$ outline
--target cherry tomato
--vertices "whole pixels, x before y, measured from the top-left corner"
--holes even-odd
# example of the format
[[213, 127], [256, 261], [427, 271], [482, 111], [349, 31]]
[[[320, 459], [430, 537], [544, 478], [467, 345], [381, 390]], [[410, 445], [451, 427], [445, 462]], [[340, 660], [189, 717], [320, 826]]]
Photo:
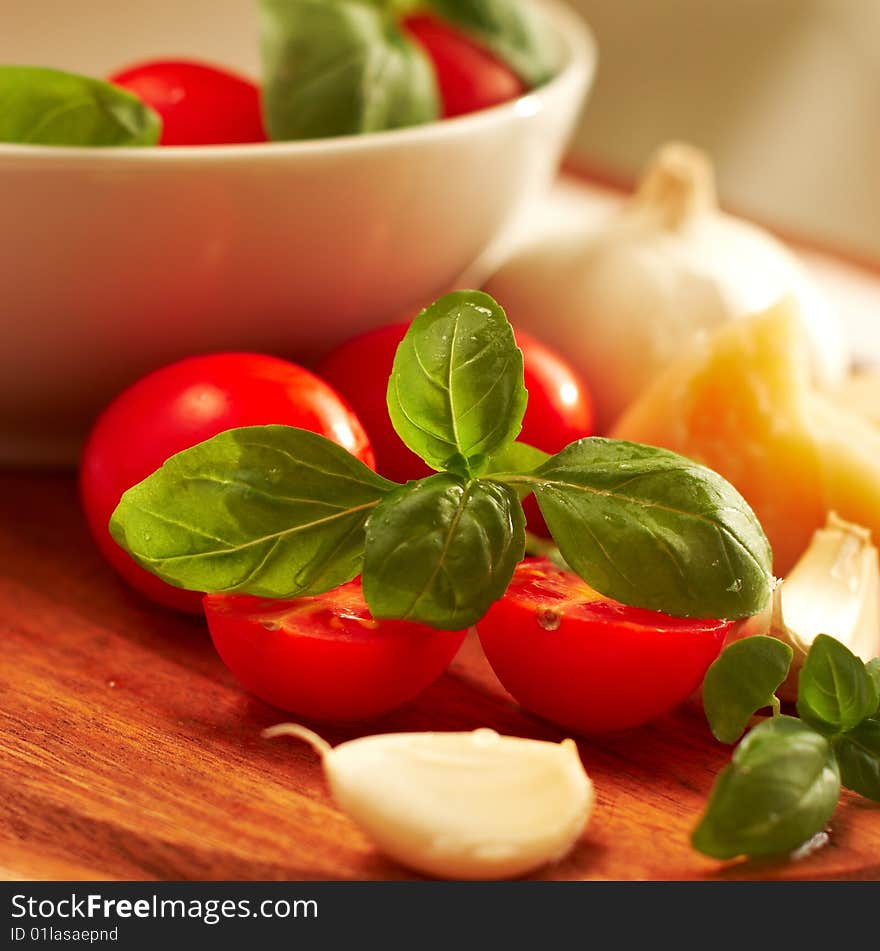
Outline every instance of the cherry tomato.
[[381, 715], [409, 701], [440, 676], [460, 647], [466, 632], [446, 632], [403, 621], [378, 621], [372, 618], [364, 599], [359, 578], [322, 595], [277, 601], [234, 595], [206, 595], [203, 604], [211, 636], [220, 657], [244, 687], [266, 702], [303, 718], [332, 721], [365, 719]]
[[476, 627], [485, 653], [501, 683], [526, 709], [565, 728], [584, 733], [618, 731], [638, 726], [672, 710], [696, 689], [736, 622], [672, 618], [660, 613], [624, 606], [599, 595], [576, 575], [561, 570], [545, 559], [528, 559], [519, 565], [504, 598], [494, 604]]
[[159, 144], [182, 146], [263, 142], [267, 139], [262, 119], [259, 89], [253, 82], [225, 70], [197, 62], [157, 60], [135, 65], [109, 76], [111, 82], [130, 91], [159, 113], [164, 123]]
[[402, 20], [403, 28], [425, 51], [433, 63], [443, 106], [443, 117], [448, 118], [481, 110], [516, 98], [526, 93], [526, 87], [506, 65], [456, 29], [437, 18], [427, 15], [413, 15]]
[[[403, 444], [390, 423], [386, 402], [386, 390], [396, 350], [408, 327], [408, 323], [397, 323], [364, 333], [344, 343], [329, 354], [317, 368], [317, 372], [348, 400], [365, 427], [376, 455], [378, 472], [400, 483], [430, 474], [431, 470]], [[558, 452], [572, 441], [592, 433], [593, 421], [592, 404], [585, 386], [565, 361], [533, 337], [521, 331], [516, 331], [516, 338], [524, 357], [524, 378], [529, 398], [520, 439], [550, 453]]]
[[165, 606], [201, 614], [201, 594], [173, 588], [140, 567], [114, 542], [107, 529], [109, 519], [123, 492], [158, 469], [169, 456], [230, 428], [252, 425], [285, 424], [315, 431], [333, 440], [372, 467], [375, 461], [365, 433], [352, 411], [328, 385], [298, 365], [269, 356], [244, 353], [228, 353], [188, 358], [151, 373], [120, 394], [98, 418], [83, 450], [80, 473], [81, 497], [89, 525], [98, 546], [119, 574], [134, 587]]

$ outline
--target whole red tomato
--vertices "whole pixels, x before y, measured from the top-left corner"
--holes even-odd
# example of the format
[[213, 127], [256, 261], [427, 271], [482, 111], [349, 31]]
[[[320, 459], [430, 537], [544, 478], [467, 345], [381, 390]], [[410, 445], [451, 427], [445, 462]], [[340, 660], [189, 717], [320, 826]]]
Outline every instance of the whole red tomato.
[[160, 145], [183, 146], [263, 142], [267, 139], [262, 118], [259, 88], [253, 83], [224, 69], [192, 61], [156, 60], [128, 67], [110, 76], [109, 81], [131, 92], [160, 114], [163, 124]]
[[[396, 350], [408, 327], [408, 323], [397, 323], [364, 333], [339, 346], [320, 363], [316, 371], [348, 400], [366, 429], [377, 460], [377, 469], [382, 475], [399, 482], [420, 478], [432, 472], [424, 462], [408, 449], [396, 434], [389, 418], [386, 401], [386, 392]], [[520, 439], [550, 453], [558, 452], [572, 441], [592, 433], [593, 419], [592, 403], [586, 387], [567, 363], [546, 346], [522, 331], [515, 331], [517, 342], [523, 352], [525, 385], [529, 396]]]
[[525, 708], [554, 723], [580, 733], [618, 731], [638, 726], [672, 710], [695, 690], [722, 647], [725, 637], [738, 622], [673, 618], [657, 612], [628, 607], [600, 596], [575, 574], [561, 570], [545, 559], [528, 559], [519, 565], [504, 597], [493, 605], [476, 627], [485, 653], [501, 683]]
[[507, 66], [455, 28], [430, 15], [413, 15], [401, 21], [405, 32], [423, 48], [433, 63], [443, 106], [443, 117], [448, 118], [481, 110], [516, 98], [524, 94], [526, 87]]
[[303, 718], [330, 721], [357, 720], [379, 716], [409, 701], [440, 676], [459, 649], [466, 632], [447, 632], [404, 621], [377, 621], [369, 614], [359, 579], [324, 594], [285, 601], [266, 600], [240, 595], [206, 595], [203, 604], [211, 635], [220, 657], [244, 687], [266, 702]]
[[80, 472], [81, 497], [90, 529], [101, 550], [119, 574], [134, 587], [161, 604], [200, 615], [202, 594], [174, 588], [138, 566], [111, 538], [106, 524], [124, 492], [156, 470], [172, 455], [228, 429], [252, 425], [283, 424], [307, 429], [330, 438], [372, 467], [375, 461], [367, 437], [354, 413], [328, 385], [300, 366], [269, 356], [244, 353], [227, 353], [188, 358], [148, 374], [118, 396], [98, 418], [83, 450]]

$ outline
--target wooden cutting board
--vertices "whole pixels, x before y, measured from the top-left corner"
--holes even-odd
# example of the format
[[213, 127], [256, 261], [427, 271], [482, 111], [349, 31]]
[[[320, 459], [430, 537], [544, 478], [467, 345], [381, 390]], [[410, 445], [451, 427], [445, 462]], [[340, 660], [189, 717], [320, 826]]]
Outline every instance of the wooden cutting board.
[[[118, 582], [91, 544], [77, 503], [75, 483], [68, 475], [0, 474], [0, 637], [0, 876], [16, 879], [379, 879], [412, 877], [404, 868], [382, 858], [330, 800], [315, 756], [301, 744], [261, 740], [259, 730], [285, 717], [241, 690], [216, 657], [203, 623], [153, 608]], [[717, 864], [692, 851], [687, 840], [716, 774], [730, 753], [712, 740], [697, 709], [691, 706], [631, 734], [580, 743], [581, 755], [597, 789], [597, 807], [589, 827], [569, 857], [542, 873], [549, 879], [880, 879], [880, 808], [846, 793], [830, 826], [827, 845], [795, 862]], [[520, 710], [494, 680], [474, 643], [467, 643], [449, 672], [410, 706], [371, 724], [322, 731], [333, 743], [368, 732], [407, 730], [466, 730], [489, 725], [500, 732], [556, 740], [563, 734]]]

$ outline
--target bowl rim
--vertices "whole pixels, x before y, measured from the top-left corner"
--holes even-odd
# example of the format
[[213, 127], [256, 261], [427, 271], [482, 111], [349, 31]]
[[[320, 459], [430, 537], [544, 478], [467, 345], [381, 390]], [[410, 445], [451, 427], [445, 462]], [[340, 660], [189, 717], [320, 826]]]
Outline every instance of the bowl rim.
[[254, 160], [302, 155], [318, 156], [343, 151], [364, 151], [432, 141], [464, 133], [475, 126], [503, 124], [508, 121], [530, 117], [544, 110], [544, 102], [571, 86], [590, 81], [596, 69], [598, 52], [594, 34], [583, 17], [557, 0], [528, 0], [543, 11], [555, 32], [562, 49], [562, 66], [548, 82], [513, 100], [469, 114], [397, 129], [305, 140], [234, 144], [138, 148], [123, 146], [59, 146], [0, 143], [0, 156], [35, 159], [86, 159], [97, 162], [117, 161], [167, 164], [242, 158]]

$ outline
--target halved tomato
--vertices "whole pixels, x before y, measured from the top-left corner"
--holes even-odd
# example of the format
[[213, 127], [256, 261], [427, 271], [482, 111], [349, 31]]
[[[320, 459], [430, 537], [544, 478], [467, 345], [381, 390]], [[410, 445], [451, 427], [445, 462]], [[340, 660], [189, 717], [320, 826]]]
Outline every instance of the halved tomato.
[[210, 633], [220, 657], [244, 687], [266, 702], [301, 717], [325, 721], [345, 721], [365, 719], [381, 715], [414, 698], [442, 674], [460, 647], [466, 632], [446, 632], [403, 621], [379, 621], [372, 617], [364, 599], [359, 578], [327, 593], [285, 601], [268, 600], [242, 595], [205, 595], [203, 602]]
[[546, 559], [528, 559], [519, 565], [503, 599], [495, 603], [477, 626], [484, 652], [501, 683], [525, 708], [561, 726], [583, 733], [618, 731], [641, 725], [673, 709], [696, 689], [736, 621], [682, 619], [622, 605], [601, 596], [575, 574], [561, 570]]

